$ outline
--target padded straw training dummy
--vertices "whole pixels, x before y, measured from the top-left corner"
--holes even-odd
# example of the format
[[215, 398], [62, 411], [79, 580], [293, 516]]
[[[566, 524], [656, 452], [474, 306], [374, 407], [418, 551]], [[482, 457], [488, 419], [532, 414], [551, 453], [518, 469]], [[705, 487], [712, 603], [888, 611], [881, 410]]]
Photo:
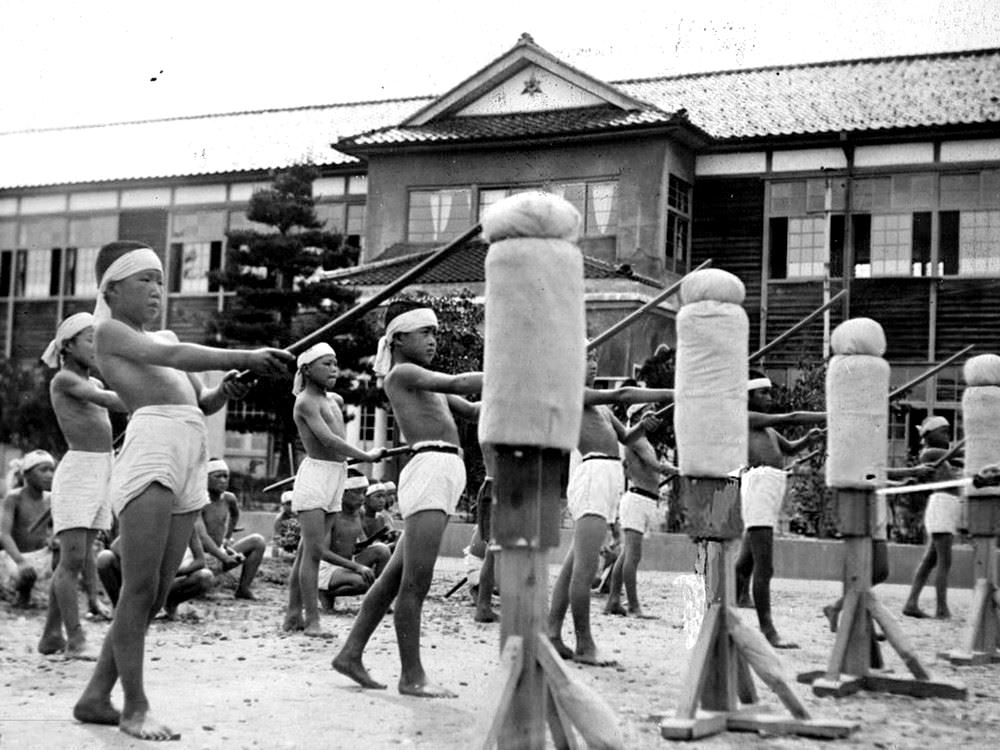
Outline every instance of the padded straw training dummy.
[[490, 207], [482, 219], [483, 237], [492, 243], [486, 259], [485, 326], [483, 405], [479, 423], [479, 439], [486, 443], [558, 448], [569, 451], [576, 447], [581, 426], [586, 357], [582, 253], [573, 243], [581, 220], [572, 204], [552, 194], [533, 192], [514, 195]]
[[[967, 385], [962, 400], [965, 439], [965, 461], [963, 474], [970, 478], [988, 467], [1000, 465], [1000, 357], [993, 354], [985, 354], [970, 358], [962, 369]], [[967, 495], [1000, 495], [1000, 487], [968, 487]]]
[[872, 489], [884, 484], [888, 454], [888, 399], [890, 366], [882, 357], [887, 346], [882, 326], [869, 318], [857, 318], [845, 321], [835, 329], [831, 337], [831, 347], [834, 353], [828, 365], [826, 384], [828, 439], [828, 454], [826, 466], [826, 479], [828, 487], [848, 489]]
[[746, 463], [748, 448], [747, 382], [748, 378], [748, 319], [741, 305], [746, 292], [742, 283], [735, 275], [718, 269], [706, 269], [691, 273], [682, 283], [681, 294], [683, 305], [677, 317], [677, 346], [674, 425], [677, 440], [680, 472], [686, 476], [723, 478]]

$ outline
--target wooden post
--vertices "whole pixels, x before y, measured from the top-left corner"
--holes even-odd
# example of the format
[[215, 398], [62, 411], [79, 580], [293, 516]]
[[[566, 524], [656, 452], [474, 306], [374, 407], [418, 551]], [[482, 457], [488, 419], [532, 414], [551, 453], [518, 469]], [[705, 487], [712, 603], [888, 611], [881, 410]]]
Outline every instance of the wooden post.
[[[872, 562], [872, 531], [878, 499], [874, 490], [834, 488], [833, 501], [837, 510], [838, 529], [844, 537], [843, 605], [834, 646], [825, 672], [812, 671], [800, 674], [799, 681], [812, 683], [814, 693], [821, 696], [843, 697], [863, 689], [914, 696], [964, 699], [968, 693], [963, 686], [933, 680], [922, 664], [893, 616], [875, 597], [871, 590]], [[885, 632], [890, 646], [897, 652], [911, 673], [911, 678], [890, 676], [872, 671], [874, 666], [881, 666], [881, 657], [874, 639], [873, 617]]]

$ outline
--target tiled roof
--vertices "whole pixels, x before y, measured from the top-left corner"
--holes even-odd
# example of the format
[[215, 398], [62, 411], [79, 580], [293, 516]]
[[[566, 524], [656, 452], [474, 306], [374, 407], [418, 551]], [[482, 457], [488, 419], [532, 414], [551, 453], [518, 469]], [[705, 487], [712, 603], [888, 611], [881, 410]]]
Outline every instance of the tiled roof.
[[684, 122], [684, 117], [652, 108], [629, 112], [613, 106], [593, 106], [578, 108], [511, 114], [455, 117], [439, 119], [422, 126], [391, 127], [339, 141], [338, 146], [349, 149], [353, 146], [376, 146], [382, 144], [429, 143], [496, 140], [603, 132], [659, 124], [671, 124]]
[[454, 117], [417, 128], [399, 128], [408, 117], [435, 101], [435, 96], [8, 133], [0, 133], [0, 189], [20, 187], [257, 171], [285, 167], [308, 158], [318, 165], [351, 164], [357, 158], [329, 147], [334, 142], [366, 144], [455, 142], [471, 138], [501, 139], [640, 127], [671, 122], [684, 109], [690, 124], [718, 140], [924, 126], [1000, 123], [1000, 49], [771, 67], [611, 82], [621, 93], [650, 105], [634, 112], [600, 107], [498, 116]]
[[[430, 249], [346, 269], [324, 272], [321, 276], [326, 280], [353, 286], [386, 286], [435, 251]], [[440, 284], [483, 283], [485, 279], [484, 268], [488, 245], [481, 242], [472, 242], [465, 248], [453, 254], [425, 273], [420, 278], [421, 283]], [[659, 289], [662, 285], [654, 280], [640, 275], [620, 272], [613, 265], [584, 255], [584, 275], [586, 279], [623, 279], [630, 280]]]
[[340, 133], [344, 135], [397, 122], [428, 102], [430, 98], [417, 98], [167, 119], [0, 134], [0, 189], [27, 186], [215, 174], [283, 168], [308, 159], [319, 166], [356, 163], [357, 158], [332, 149], [330, 144]]
[[616, 87], [667, 112], [685, 108], [691, 121], [718, 139], [933, 126], [1000, 122], [1000, 49], [770, 67], [616, 82]]

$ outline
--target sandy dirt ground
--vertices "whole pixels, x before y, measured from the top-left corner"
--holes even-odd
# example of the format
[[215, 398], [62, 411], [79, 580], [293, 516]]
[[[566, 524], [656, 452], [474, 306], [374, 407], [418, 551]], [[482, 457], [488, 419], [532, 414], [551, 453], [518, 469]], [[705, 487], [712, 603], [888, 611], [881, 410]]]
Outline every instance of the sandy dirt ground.
[[[472, 748], [480, 736], [489, 699], [484, 684], [497, 664], [498, 626], [474, 623], [465, 590], [446, 600], [443, 594], [463, 575], [460, 560], [441, 559], [424, 614], [424, 659], [432, 678], [457, 691], [455, 700], [425, 700], [401, 697], [394, 688], [398, 665], [391, 619], [381, 624], [370, 646], [366, 662], [374, 674], [392, 685], [387, 691], [362, 691], [330, 668], [330, 659], [349, 628], [358, 605], [356, 598], [338, 601], [338, 613], [323, 620], [339, 637], [327, 642], [278, 634], [287, 563], [267, 560], [255, 603], [236, 602], [223, 583], [210, 597], [181, 607], [181, 621], [153, 623], [147, 643], [146, 681], [155, 715], [183, 734], [177, 748]], [[860, 723], [860, 731], [837, 745], [885, 748], [995, 747], [1000, 733], [1000, 665], [957, 669], [933, 656], [939, 650], [957, 645], [970, 602], [970, 591], [953, 591], [951, 622], [899, 618], [925, 664], [939, 678], [966, 684], [969, 700], [922, 699], [865, 693], [838, 700], [815, 698], [807, 686], [794, 685], [815, 717], [852, 719]], [[617, 668], [570, 668], [602, 694], [618, 714], [628, 749], [660, 748], [669, 743], [659, 737], [658, 719], [674, 712], [693, 641], [691, 576], [640, 572], [640, 587], [647, 611], [660, 619], [633, 620], [599, 614], [604, 599], [594, 597], [594, 626], [599, 645], [621, 662]], [[16, 611], [0, 602], [0, 748], [119, 748], [148, 746], [110, 728], [78, 724], [69, 711], [91, 670], [91, 664], [41, 656], [34, 652], [44, 612]], [[788, 674], [824, 667], [833, 643], [819, 608], [838, 594], [838, 583], [776, 580], [774, 608], [780, 632], [803, 648], [782, 654]], [[832, 747], [831, 742], [727, 733], [688, 745], [698, 747]], [[879, 587], [880, 598], [898, 614], [906, 592], [902, 586]], [[774, 695], [758, 684], [763, 705], [782, 711]], [[108, 626], [89, 622], [90, 637], [99, 644]], [[894, 652], [886, 650], [888, 666], [898, 673], [905, 671]]]

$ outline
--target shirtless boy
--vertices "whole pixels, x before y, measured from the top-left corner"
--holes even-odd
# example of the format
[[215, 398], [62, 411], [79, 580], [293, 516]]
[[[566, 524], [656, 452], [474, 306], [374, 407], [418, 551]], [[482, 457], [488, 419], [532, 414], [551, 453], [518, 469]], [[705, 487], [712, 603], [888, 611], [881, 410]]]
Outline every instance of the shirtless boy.
[[302, 630], [306, 636], [329, 638], [333, 635], [322, 629], [319, 616], [317, 575], [321, 559], [329, 559], [328, 538], [335, 513], [340, 511], [349, 458], [367, 462], [378, 460], [382, 451], [378, 449], [366, 452], [347, 443], [342, 411], [343, 399], [334, 393], [332, 401], [328, 393], [335, 385], [338, 373], [336, 353], [328, 343], [318, 343], [298, 356], [293, 392], [296, 396], [293, 414], [298, 433], [307, 453], [298, 470], [293, 488], [292, 507], [300, 524], [301, 536], [290, 576], [288, 605], [283, 625], [284, 631]]
[[774, 648], [798, 648], [797, 644], [782, 642], [773, 622], [770, 603], [770, 584], [773, 573], [773, 528], [777, 523], [787, 484], [787, 476], [784, 470], [784, 457], [795, 453], [823, 433], [816, 427], [799, 440], [788, 441], [775, 428], [784, 426], [825, 424], [825, 412], [794, 412], [783, 414], [767, 414], [772, 405], [771, 382], [761, 371], [751, 370], [748, 383], [749, 428], [748, 441], [748, 470], [742, 475], [740, 487], [742, 516], [745, 532], [740, 554], [736, 564], [736, 583], [737, 601], [742, 606], [749, 606], [748, 593], [752, 576], [753, 605], [756, 609], [761, 631]]
[[125, 411], [124, 405], [114, 392], [104, 389], [100, 382], [89, 376], [95, 362], [93, 315], [81, 311], [63, 321], [42, 357], [43, 362], [51, 368], [60, 368], [49, 385], [50, 401], [69, 449], [60, 462], [53, 479], [51, 503], [54, 533], [58, 542], [58, 564], [53, 577], [46, 621], [38, 646], [39, 653], [49, 654], [64, 650], [66, 658], [93, 659], [97, 657], [88, 650], [79, 614], [77, 591], [78, 582], [94, 552], [94, 543], [99, 532], [111, 529], [111, 514], [108, 486], [112, 461], [112, 431], [108, 410]]
[[[623, 552], [618, 557], [613, 568], [608, 600], [605, 609], [607, 614], [624, 615], [628, 614], [642, 618], [647, 617], [642, 610], [637, 594], [636, 573], [641, 558], [643, 537], [651, 530], [658, 527], [665, 519], [666, 509], [660, 507], [659, 487], [664, 477], [676, 474], [678, 469], [666, 461], [659, 459], [650, 441], [643, 435], [624, 446], [624, 465], [627, 487], [619, 502], [618, 513]], [[643, 406], [637, 405], [628, 409], [633, 425], [641, 417]], [[627, 613], [621, 604], [621, 590], [624, 583], [628, 604]]]
[[51, 569], [52, 553], [50, 546], [51, 537], [50, 502], [49, 491], [51, 487], [55, 463], [53, 457], [46, 451], [36, 450], [28, 453], [21, 459], [20, 472], [24, 484], [8, 492], [3, 501], [3, 511], [0, 520], [0, 586], [15, 593], [17, 607], [31, 607], [32, 592], [37, 583], [47, 578]]
[[[932, 570], [936, 568], [934, 583], [936, 595], [936, 605], [935, 618], [940, 619], [949, 619], [951, 615], [947, 602], [947, 593], [953, 540], [958, 530], [960, 508], [958, 496], [955, 491], [935, 491], [929, 496], [924, 515], [924, 524], [928, 542], [923, 556], [915, 572], [911, 588], [903, 609], [903, 615], [916, 618], [924, 618], [928, 616], [919, 606], [919, 598]], [[919, 457], [921, 464], [929, 471], [929, 465], [940, 462], [947, 455], [950, 442], [950, 425], [944, 417], [932, 416], [925, 419], [918, 428], [924, 448]], [[943, 481], [957, 478], [961, 474], [947, 461], [942, 461], [931, 476], [929, 481]]]
[[320, 562], [318, 577], [319, 594], [327, 609], [333, 611], [336, 597], [363, 595], [368, 591], [374, 581], [383, 571], [391, 556], [390, 548], [385, 544], [373, 541], [359, 549], [359, 542], [365, 538], [360, 510], [363, 503], [368, 482], [364, 475], [359, 475], [347, 477], [340, 513], [335, 513], [331, 530], [328, 552]]
[[348, 638], [332, 663], [333, 668], [366, 688], [382, 689], [386, 687], [373, 679], [362, 663], [363, 652], [370, 638], [395, 599], [393, 616], [401, 664], [399, 693], [421, 697], [454, 697], [453, 693], [430, 682], [420, 660], [420, 628], [422, 605], [430, 586], [443, 532], [464, 488], [466, 475], [454, 416], [472, 420], [478, 419], [479, 407], [458, 396], [482, 391], [482, 373], [444, 374], [427, 369], [436, 352], [437, 318], [432, 310], [397, 301], [387, 308], [385, 335], [380, 341], [375, 363], [375, 374], [384, 377], [384, 388], [401, 431], [412, 448], [412, 456], [399, 477], [399, 506], [405, 530], [389, 563], [366, 596]]
[[[592, 351], [588, 357], [582, 422], [578, 445], [582, 460], [570, 477], [567, 490], [568, 506], [574, 520], [573, 542], [553, 589], [546, 632], [558, 652], [563, 658], [594, 666], [613, 666], [615, 661], [601, 659], [591, 633], [590, 620], [590, 588], [598, 568], [601, 548], [609, 526], [615, 519], [619, 499], [625, 488], [619, 446], [626, 438], [626, 429], [606, 405], [647, 403], [673, 400], [673, 389], [622, 388], [614, 390], [596, 390], [591, 388], [597, 373], [597, 354]], [[576, 640], [575, 650], [571, 650], [562, 640], [561, 633], [566, 614], [571, 607]]]
[[[206, 503], [207, 459], [205, 416], [220, 409], [228, 398], [245, 395], [247, 388], [236, 379], [236, 369], [229, 371], [217, 387], [205, 388], [193, 372], [234, 368], [278, 376], [286, 373], [291, 354], [276, 349], [231, 350], [181, 343], [171, 331], [146, 331], [158, 321], [163, 300], [163, 268], [155, 251], [139, 242], [119, 241], [101, 247], [94, 268], [99, 281], [95, 339], [98, 369], [132, 414], [126, 431], [124, 443], [111, 471], [110, 490], [112, 509], [119, 518], [123, 577], [121, 595], [93, 674], [73, 712], [78, 721], [118, 725], [122, 731], [139, 739], [161, 740], [177, 738], [177, 734], [151, 716], [143, 682], [145, 634], [150, 620], [164, 603], [189, 540], [197, 514]], [[112, 706], [109, 695], [120, 678], [125, 699], [121, 712]]]
[[401, 533], [393, 527], [391, 515], [388, 511], [386, 501], [388, 492], [384, 483], [370, 484], [365, 493], [364, 501], [361, 511], [361, 519], [364, 537], [371, 538], [378, 535], [379, 541], [388, 545], [393, 551]]
[[205, 551], [218, 560], [222, 570], [227, 571], [242, 565], [239, 581], [234, 595], [235, 599], [256, 599], [250, 588], [253, 579], [263, 559], [267, 541], [259, 534], [250, 534], [234, 542], [233, 537], [239, 518], [239, 505], [235, 495], [228, 491], [229, 479], [229, 467], [223, 459], [213, 458], [208, 461], [208, 491], [209, 503], [201, 511], [205, 531], [200, 540]]
[[480, 444], [484, 463], [485, 477], [477, 495], [477, 526], [469, 549], [482, 548], [482, 563], [479, 571], [478, 582], [475, 587], [475, 606], [474, 621], [484, 623], [497, 622], [500, 616], [492, 609], [492, 599], [497, 578], [496, 571], [497, 555], [492, 546], [493, 477], [495, 472], [496, 450], [492, 445]]

